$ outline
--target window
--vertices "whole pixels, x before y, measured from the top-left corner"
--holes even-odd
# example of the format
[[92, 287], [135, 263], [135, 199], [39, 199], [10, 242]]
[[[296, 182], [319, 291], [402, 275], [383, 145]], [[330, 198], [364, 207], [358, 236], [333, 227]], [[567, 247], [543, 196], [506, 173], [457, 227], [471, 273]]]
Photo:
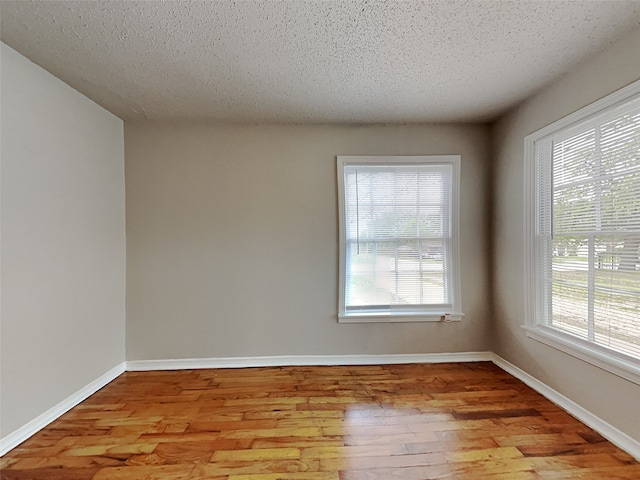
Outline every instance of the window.
[[527, 315], [525, 328], [532, 337], [640, 384], [640, 80], [631, 85], [527, 137], [525, 141], [525, 156], [527, 177], [526, 226], [526, 277]]
[[377, 322], [443, 320], [459, 320], [462, 315], [460, 299], [458, 257], [458, 197], [460, 156], [442, 156], [405, 156], [387, 157], [341, 156], [337, 158], [339, 195], [340, 246], [339, 311], [338, 317], [340, 322]]

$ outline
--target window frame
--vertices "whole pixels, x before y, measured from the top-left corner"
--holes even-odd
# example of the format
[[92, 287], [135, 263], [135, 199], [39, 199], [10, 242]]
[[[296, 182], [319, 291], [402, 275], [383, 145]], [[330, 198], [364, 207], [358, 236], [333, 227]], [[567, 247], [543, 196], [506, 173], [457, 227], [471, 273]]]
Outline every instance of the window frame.
[[569, 132], [580, 125], [589, 123], [593, 118], [612, 111], [640, 97], [640, 80], [638, 80], [570, 114], [525, 137], [524, 146], [524, 273], [525, 322], [522, 326], [528, 337], [589, 363], [637, 384], [640, 384], [640, 360], [633, 357], [609, 348], [564, 332], [545, 323], [543, 309], [549, 308], [550, 304], [545, 304], [542, 299], [545, 287], [545, 282], [538, 268], [538, 244], [536, 240], [537, 214], [539, 199], [536, 152], [537, 142], [548, 140], [551, 136]]
[[[407, 322], [460, 321], [463, 316], [460, 286], [459, 221], [460, 193], [460, 155], [383, 156], [337, 156], [338, 207], [339, 213], [339, 282], [338, 323], [384, 323]], [[347, 244], [345, 219], [346, 215], [344, 175], [344, 167], [355, 165], [414, 165], [416, 164], [446, 165], [452, 167], [451, 204], [451, 246], [449, 275], [451, 302], [451, 309], [441, 308], [430, 308], [426, 306], [418, 311], [414, 310], [408, 311], [398, 308], [381, 309], [374, 307], [353, 312], [348, 312], [345, 304], [347, 252]]]

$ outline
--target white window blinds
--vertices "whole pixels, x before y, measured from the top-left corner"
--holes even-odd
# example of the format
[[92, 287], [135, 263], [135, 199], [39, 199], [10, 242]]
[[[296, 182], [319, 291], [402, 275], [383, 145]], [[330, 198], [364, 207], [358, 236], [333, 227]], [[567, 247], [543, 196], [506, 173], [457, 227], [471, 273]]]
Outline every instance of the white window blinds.
[[578, 123], [536, 140], [536, 255], [538, 281], [537, 308], [541, 315], [541, 323], [589, 342], [635, 358], [640, 358], [640, 98], [636, 97]]
[[341, 256], [343, 275], [341, 284], [343, 305], [341, 309], [343, 314], [402, 314], [413, 315], [457, 313], [455, 280], [453, 257], [458, 255], [454, 247], [455, 215], [454, 177], [458, 167], [455, 162], [443, 161], [447, 157], [420, 157], [423, 161], [398, 160], [394, 162], [384, 163], [379, 159], [375, 163], [363, 161], [342, 162], [341, 166], [342, 208]]

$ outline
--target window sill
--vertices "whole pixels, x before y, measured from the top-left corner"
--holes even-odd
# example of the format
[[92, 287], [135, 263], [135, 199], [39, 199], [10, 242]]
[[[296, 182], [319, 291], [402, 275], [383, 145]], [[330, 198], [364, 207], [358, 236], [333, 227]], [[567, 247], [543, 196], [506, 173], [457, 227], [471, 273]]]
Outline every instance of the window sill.
[[605, 348], [573, 336], [545, 326], [540, 326], [532, 327], [527, 325], [523, 325], [526, 335], [531, 338], [607, 371], [636, 384], [640, 385], [640, 361], [611, 351]]
[[356, 313], [342, 314], [338, 315], [338, 323], [401, 323], [424, 322], [440, 322], [444, 323], [455, 322], [459, 322], [465, 314], [462, 313], [454, 313], [450, 314], [449, 318], [445, 320], [444, 313], [422, 313], [418, 314], [400, 313], [391, 313], [387, 312], [375, 313], [368, 312], [364, 313]]

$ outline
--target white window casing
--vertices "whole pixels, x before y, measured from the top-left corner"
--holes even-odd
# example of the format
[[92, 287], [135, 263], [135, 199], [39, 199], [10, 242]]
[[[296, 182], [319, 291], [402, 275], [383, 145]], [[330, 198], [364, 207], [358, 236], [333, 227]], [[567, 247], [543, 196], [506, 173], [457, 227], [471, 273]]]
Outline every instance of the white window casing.
[[373, 322], [457, 321], [463, 317], [460, 294], [459, 255], [459, 195], [460, 155], [441, 155], [437, 156], [337, 156], [337, 167], [339, 210], [339, 303], [338, 320], [345, 323]]
[[525, 138], [525, 209], [524, 213], [525, 243], [525, 328], [528, 336], [636, 383], [640, 383], [640, 178], [640, 80], [530, 135]]

